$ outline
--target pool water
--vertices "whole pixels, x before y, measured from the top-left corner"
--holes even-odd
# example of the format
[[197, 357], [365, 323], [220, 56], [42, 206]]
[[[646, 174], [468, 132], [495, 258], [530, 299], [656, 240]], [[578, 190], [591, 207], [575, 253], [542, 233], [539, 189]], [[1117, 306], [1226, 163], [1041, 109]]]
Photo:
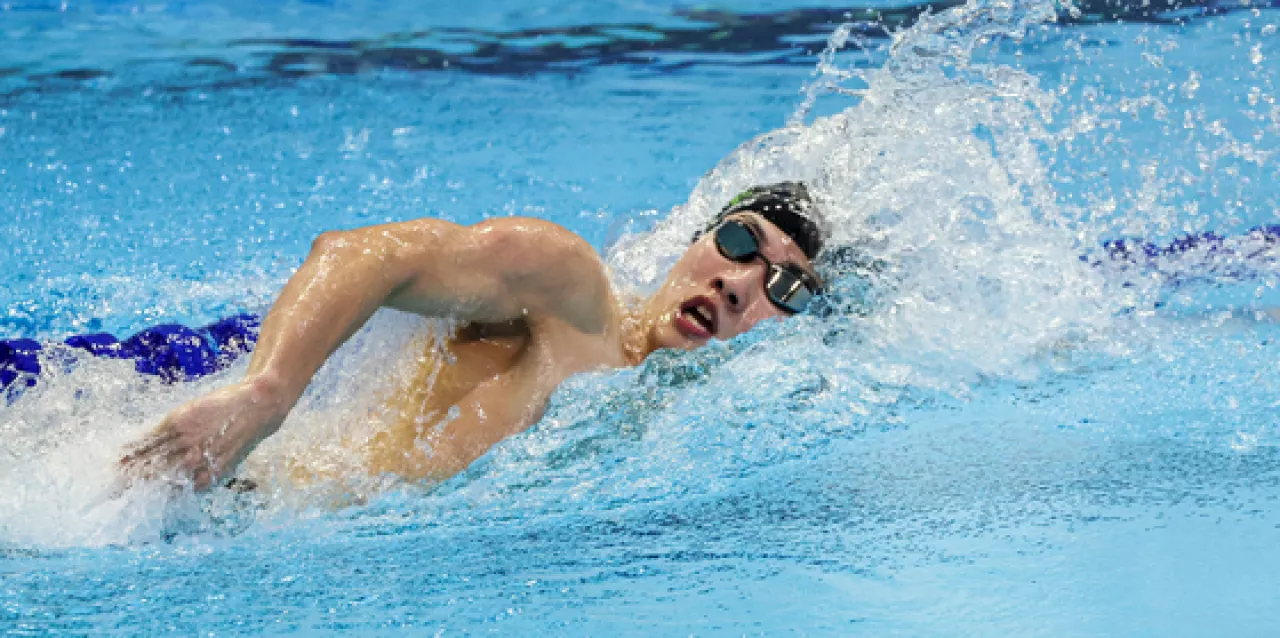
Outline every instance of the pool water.
[[[233, 2], [142, 4], [0, 2], [0, 235], [11, 249], [0, 254], [0, 339], [55, 341], [86, 331], [124, 335], [164, 322], [197, 326], [238, 312], [262, 313], [321, 231], [430, 215], [466, 224], [505, 214], [545, 217], [579, 232], [605, 255], [620, 289], [650, 289], [694, 232], [732, 193], [753, 182], [803, 177], [823, 200], [837, 240], [862, 256], [826, 301], [830, 313], [795, 318], [692, 353], [658, 352], [639, 368], [579, 375], [562, 385], [540, 423], [498, 446], [463, 474], [435, 489], [376, 479], [353, 486], [296, 486], [287, 479], [289, 458], [304, 454], [344, 463], [340, 439], [368, 434], [367, 416], [408, 366], [423, 320], [387, 311], [334, 356], [283, 429], [245, 463], [266, 480], [258, 493], [168, 497], [146, 484], [115, 495], [114, 460], [173, 406], [238, 377], [247, 362], [191, 383], [167, 383], [114, 359], [51, 360], [37, 386], [8, 397], [0, 415], [0, 628], [7, 634], [616, 634], [938, 636], [1272, 636], [1280, 622], [1280, 328], [1268, 310], [1279, 307], [1280, 247], [1249, 229], [1276, 222], [1280, 201], [1280, 14], [1273, 3], [1079, 4], [1025, 1], [917, 5], [757, 2], [696, 9], [661, 3], [573, 3]], [[1135, 237], [1161, 246], [1210, 232], [1227, 239], [1148, 258], [1110, 259], [1103, 243]]]

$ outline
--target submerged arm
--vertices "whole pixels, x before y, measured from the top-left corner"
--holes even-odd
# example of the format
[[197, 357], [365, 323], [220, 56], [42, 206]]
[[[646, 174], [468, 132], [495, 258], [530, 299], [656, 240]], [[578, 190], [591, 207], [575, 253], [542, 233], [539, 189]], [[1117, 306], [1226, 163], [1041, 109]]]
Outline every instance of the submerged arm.
[[172, 468], [193, 478], [198, 488], [206, 488], [220, 475], [230, 472], [257, 444], [277, 430], [325, 360], [382, 306], [468, 322], [490, 323], [525, 318], [534, 323], [552, 315], [589, 330], [604, 320], [598, 308], [605, 284], [593, 250], [581, 239], [556, 224], [532, 219], [506, 218], [465, 227], [433, 218], [324, 234], [317, 239], [306, 261], [288, 281], [265, 320], [245, 379], [177, 408], [121, 462], [131, 474], [151, 475]]

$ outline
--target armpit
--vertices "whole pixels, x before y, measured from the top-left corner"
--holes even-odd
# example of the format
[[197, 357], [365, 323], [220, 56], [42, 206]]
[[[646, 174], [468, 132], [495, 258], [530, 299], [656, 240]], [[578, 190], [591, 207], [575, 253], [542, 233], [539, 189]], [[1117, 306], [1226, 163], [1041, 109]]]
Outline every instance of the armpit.
[[530, 327], [524, 319], [514, 319], [506, 322], [471, 322], [459, 328], [456, 333], [455, 337], [457, 341], [466, 343], [485, 340], [519, 338], [528, 338], [531, 334]]

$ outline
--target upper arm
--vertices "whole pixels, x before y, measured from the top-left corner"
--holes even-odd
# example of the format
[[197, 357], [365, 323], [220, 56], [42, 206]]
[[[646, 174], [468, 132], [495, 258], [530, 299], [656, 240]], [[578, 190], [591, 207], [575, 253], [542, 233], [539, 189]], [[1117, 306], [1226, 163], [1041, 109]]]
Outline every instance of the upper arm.
[[554, 223], [538, 219], [514, 217], [493, 219], [468, 227], [432, 219], [425, 219], [352, 231], [380, 235], [378, 241], [392, 250], [400, 284], [385, 305], [432, 316], [449, 316], [468, 321], [494, 322], [525, 318], [535, 323], [549, 316], [562, 319], [589, 333], [601, 330], [609, 312], [609, 286], [600, 257], [581, 237]]

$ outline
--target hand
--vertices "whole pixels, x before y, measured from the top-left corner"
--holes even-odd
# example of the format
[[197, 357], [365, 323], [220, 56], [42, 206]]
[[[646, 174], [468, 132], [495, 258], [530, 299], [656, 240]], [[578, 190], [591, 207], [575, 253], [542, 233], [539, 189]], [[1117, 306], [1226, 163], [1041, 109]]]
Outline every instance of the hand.
[[232, 472], [254, 447], [278, 428], [288, 411], [259, 384], [244, 381], [211, 393], [187, 403], [168, 414], [152, 433], [132, 447], [120, 461], [126, 481], [162, 478], [169, 480], [190, 480], [196, 490], [207, 490], [221, 477]]

